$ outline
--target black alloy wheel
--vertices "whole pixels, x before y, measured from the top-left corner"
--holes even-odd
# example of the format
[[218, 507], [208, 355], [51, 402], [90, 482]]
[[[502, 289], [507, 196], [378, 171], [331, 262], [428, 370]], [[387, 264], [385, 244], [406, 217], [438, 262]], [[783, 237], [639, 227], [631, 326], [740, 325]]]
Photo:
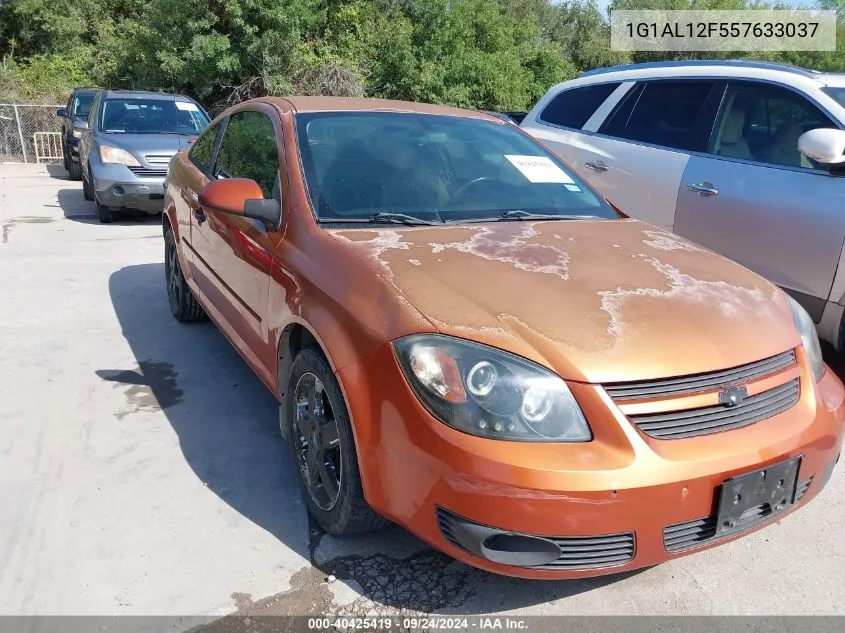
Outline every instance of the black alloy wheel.
[[306, 372], [299, 379], [294, 390], [294, 418], [292, 422], [292, 439], [297, 450], [298, 464], [305, 487], [314, 504], [322, 510], [329, 513], [337, 504], [342, 484], [342, 454], [337, 421], [323, 383], [314, 373]]

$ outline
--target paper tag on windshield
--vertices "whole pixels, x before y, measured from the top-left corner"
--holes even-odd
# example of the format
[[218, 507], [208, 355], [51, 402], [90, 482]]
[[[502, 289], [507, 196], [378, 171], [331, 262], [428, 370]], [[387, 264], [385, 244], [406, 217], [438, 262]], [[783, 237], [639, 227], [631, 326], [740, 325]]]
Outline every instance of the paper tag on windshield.
[[184, 111], [194, 112], [198, 111], [198, 107], [194, 103], [188, 102], [182, 102], [176, 101], [175, 104], [177, 109]]
[[509, 161], [532, 183], [553, 183], [574, 184], [572, 178], [556, 165], [549, 157], [541, 156], [505, 155], [505, 158]]

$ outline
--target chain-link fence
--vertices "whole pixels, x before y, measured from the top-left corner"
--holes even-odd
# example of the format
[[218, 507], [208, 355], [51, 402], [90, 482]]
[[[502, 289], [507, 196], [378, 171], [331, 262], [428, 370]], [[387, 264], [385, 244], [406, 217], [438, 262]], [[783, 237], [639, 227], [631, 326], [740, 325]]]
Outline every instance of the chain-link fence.
[[47, 162], [62, 162], [61, 137], [61, 120], [56, 115], [56, 109], [63, 106], [54, 105], [6, 104], [0, 103], [0, 162], [22, 162], [26, 163]]

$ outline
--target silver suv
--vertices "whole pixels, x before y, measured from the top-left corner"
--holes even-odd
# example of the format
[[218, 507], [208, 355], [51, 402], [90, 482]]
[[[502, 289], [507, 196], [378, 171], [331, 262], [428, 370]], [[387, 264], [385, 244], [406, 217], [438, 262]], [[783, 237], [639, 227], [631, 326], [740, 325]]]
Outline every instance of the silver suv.
[[89, 112], [88, 129], [82, 131], [79, 147], [85, 200], [96, 202], [98, 220], [105, 223], [111, 221], [115, 210], [129, 209], [149, 213], [159, 213], [163, 210], [164, 184], [170, 160], [178, 151], [192, 142], [208, 125], [209, 117], [197, 103], [188, 97], [168, 94], [130, 91], [104, 91], [97, 94]]
[[845, 74], [825, 74], [791, 66], [749, 61], [640, 63], [587, 72], [578, 79], [553, 86], [525, 118], [520, 127], [545, 143], [616, 204], [632, 216], [667, 228], [745, 265], [781, 286], [809, 311], [821, 336], [841, 350], [845, 344], [843, 320], [845, 285]]

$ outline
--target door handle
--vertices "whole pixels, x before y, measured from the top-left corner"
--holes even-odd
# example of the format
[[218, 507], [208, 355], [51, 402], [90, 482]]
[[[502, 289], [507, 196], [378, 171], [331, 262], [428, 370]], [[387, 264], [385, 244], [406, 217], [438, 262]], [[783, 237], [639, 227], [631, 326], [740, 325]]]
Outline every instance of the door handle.
[[711, 196], [718, 195], [719, 191], [718, 189], [714, 188], [712, 183], [704, 181], [705, 182], [686, 184], [688, 190], [693, 192], [698, 193], [704, 196]]
[[585, 167], [598, 172], [604, 172], [608, 171], [608, 167], [601, 159], [596, 161], [589, 161], [585, 162]]

